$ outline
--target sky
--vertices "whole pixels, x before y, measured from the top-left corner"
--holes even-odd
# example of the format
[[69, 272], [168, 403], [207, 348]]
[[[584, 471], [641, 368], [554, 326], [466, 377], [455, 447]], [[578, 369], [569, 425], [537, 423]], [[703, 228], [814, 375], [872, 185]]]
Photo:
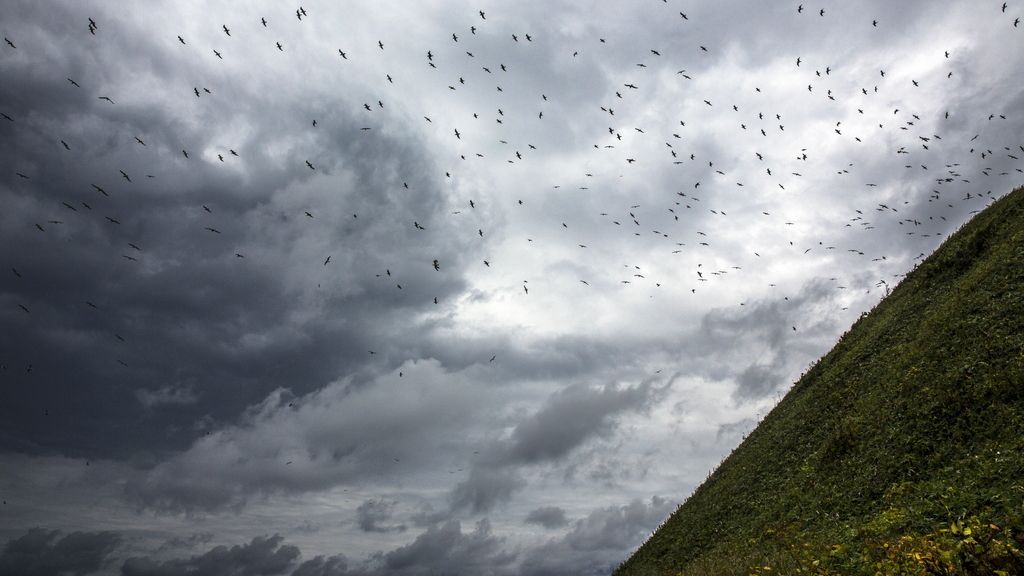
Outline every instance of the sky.
[[326, 2], [49, 2], [11, 0], [0, 31], [0, 404], [0, 574], [524, 575], [609, 573], [667, 518], [845, 330], [973, 214], [1024, 182], [1024, 31], [1022, 2], [800, 2], [639, 0], [634, 2]]

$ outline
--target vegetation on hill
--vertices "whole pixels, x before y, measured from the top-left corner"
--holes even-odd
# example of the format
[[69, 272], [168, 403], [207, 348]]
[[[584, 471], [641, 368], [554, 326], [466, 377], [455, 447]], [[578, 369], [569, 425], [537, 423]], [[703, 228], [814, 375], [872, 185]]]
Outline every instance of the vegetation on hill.
[[977, 215], [912, 272], [870, 312], [861, 317], [830, 352], [805, 373], [773, 411], [668, 520], [615, 574], [619, 575], [828, 574], [1024, 574], [1024, 189], [1017, 189]]

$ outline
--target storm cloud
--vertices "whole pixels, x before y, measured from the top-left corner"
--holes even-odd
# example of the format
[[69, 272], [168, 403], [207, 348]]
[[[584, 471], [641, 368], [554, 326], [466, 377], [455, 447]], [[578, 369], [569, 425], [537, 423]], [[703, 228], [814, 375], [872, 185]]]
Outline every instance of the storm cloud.
[[158, 1], [139, 6], [86, 1], [56, 5], [14, 0], [4, 16], [0, 61], [0, 424], [3, 563], [20, 553], [18, 573], [172, 574], [263, 570], [266, 574], [605, 574], [697, 486], [815, 359], [958, 226], [1024, 180], [1024, 94], [1017, 77], [1024, 64], [1019, 8], [963, 2], [908, 4], [869, 0], [824, 6], [656, 2], [382, 3], [224, 4]]
[[121, 542], [119, 535], [113, 532], [74, 532], [67, 535], [55, 530], [50, 531], [34, 527], [23, 535], [8, 541], [0, 554], [0, 574], [28, 576], [60, 574], [69, 574], [77, 576], [93, 573], [99, 570]]

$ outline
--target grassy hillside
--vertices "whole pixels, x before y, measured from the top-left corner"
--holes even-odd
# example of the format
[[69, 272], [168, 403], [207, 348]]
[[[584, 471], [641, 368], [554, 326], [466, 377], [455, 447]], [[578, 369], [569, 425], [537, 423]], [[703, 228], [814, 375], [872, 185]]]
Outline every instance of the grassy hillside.
[[910, 274], [883, 302], [853, 325], [836, 346], [798, 381], [785, 398], [668, 521], [615, 574], [622, 576], [660, 574], [1024, 574], [1024, 189], [1017, 189], [975, 217]]

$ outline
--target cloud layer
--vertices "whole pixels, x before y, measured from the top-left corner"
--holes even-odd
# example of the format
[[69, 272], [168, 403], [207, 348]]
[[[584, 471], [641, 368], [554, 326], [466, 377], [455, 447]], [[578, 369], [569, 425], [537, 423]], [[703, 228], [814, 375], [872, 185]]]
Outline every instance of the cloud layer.
[[0, 468], [2, 572], [50, 573], [479, 574], [606, 574], [691, 492], [840, 333], [967, 218], [1024, 180], [1019, 8], [963, 2], [908, 5], [869, 0], [839, 5], [628, 3], [375, 3], [221, 6], [195, 2], [155, 2], [143, 8], [88, 1], [56, 6], [18, 0], [9, 7], [0, 50], [0, 352]]

